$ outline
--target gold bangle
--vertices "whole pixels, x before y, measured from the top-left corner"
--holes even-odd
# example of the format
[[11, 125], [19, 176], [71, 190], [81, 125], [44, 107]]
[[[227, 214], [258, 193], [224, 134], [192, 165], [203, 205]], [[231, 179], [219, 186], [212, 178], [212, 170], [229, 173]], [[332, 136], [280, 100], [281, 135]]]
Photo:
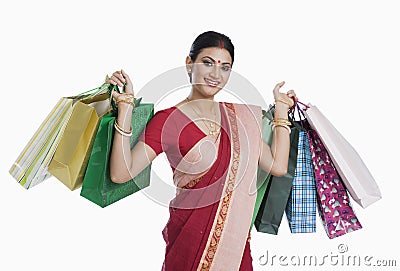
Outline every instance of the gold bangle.
[[273, 120], [275, 121], [273, 122], [280, 122], [290, 124], [292, 123], [287, 119], [283, 118], [278, 118]]
[[122, 99], [124, 100], [119, 100], [117, 101], [117, 105], [120, 103], [126, 103], [132, 105], [134, 108], [135, 106], [135, 105], [133, 101], [129, 100]]
[[272, 121], [276, 122], [280, 122], [291, 123], [288, 119], [275, 119]]
[[272, 123], [275, 125], [286, 125], [291, 126], [292, 125], [291, 122], [287, 121], [273, 121]]
[[118, 103], [118, 101], [126, 100], [126, 101], [130, 100], [128, 101], [134, 102], [135, 100], [135, 98], [133, 94], [130, 94], [124, 93], [120, 95], [119, 97], [120, 99], [115, 101]]
[[117, 121], [115, 121], [115, 125], [117, 128], [118, 129], [124, 133], [129, 134], [133, 133], [132, 132], [132, 126], [130, 130], [131, 131], [127, 131], [125, 130], [120, 126], [119, 126]]
[[126, 93], [124, 93], [120, 96], [123, 96], [120, 98], [130, 98], [134, 99], [134, 95], [132, 94]]
[[289, 133], [290, 135], [291, 131], [291, 130], [289, 126], [280, 124], [276, 124], [278, 125], [273, 125], [272, 128], [273, 131], [276, 127], [282, 127], [286, 129]]

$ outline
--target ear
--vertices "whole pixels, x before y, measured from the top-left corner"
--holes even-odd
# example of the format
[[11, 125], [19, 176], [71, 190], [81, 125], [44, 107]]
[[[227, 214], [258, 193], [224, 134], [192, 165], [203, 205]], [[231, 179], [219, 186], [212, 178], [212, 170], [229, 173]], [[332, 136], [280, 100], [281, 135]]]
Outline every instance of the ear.
[[192, 83], [192, 68], [193, 64], [190, 56], [187, 56], [186, 59], [186, 68], [189, 78], [190, 83]]
[[186, 60], [186, 69], [188, 74], [190, 74], [192, 71], [192, 61], [189, 55], [188, 57], [187, 55]]

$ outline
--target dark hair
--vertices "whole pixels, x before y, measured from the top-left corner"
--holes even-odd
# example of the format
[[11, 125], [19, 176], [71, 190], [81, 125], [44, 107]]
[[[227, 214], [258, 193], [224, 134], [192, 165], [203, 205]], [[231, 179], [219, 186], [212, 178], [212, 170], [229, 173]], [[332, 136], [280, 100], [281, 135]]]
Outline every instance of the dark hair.
[[225, 48], [229, 52], [232, 59], [232, 63], [230, 64], [233, 64], [234, 58], [234, 46], [231, 41], [230, 38], [223, 34], [213, 31], [208, 31], [199, 35], [194, 41], [191, 47], [189, 55], [194, 63], [198, 55], [204, 48], [215, 47]]

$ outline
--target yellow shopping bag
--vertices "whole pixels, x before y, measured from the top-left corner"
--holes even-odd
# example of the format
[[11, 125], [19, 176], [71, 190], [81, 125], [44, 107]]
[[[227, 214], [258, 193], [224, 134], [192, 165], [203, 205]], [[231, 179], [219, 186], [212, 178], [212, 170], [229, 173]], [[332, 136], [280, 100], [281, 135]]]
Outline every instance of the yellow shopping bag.
[[53, 157], [49, 165], [48, 171], [70, 189], [73, 190], [78, 188], [82, 185], [83, 179], [96, 133], [100, 117], [110, 110], [109, 94], [103, 93], [87, 99], [83, 99], [74, 103], [72, 113]]

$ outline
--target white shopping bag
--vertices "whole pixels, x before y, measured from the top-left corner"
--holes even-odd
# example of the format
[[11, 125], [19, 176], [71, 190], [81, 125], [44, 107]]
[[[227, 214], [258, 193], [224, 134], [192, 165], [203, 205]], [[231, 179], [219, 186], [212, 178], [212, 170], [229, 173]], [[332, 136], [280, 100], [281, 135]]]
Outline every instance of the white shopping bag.
[[61, 98], [57, 104], [49, 114], [35, 133], [10, 169], [10, 173], [23, 187], [27, 189], [40, 183], [52, 175], [47, 172], [47, 167], [56, 149], [64, 129], [72, 112], [72, 99]]
[[332, 124], [320, 111], [316, 106], [310, 105], [304, 112], [311, 127], [317, 132], [326, 148], [338, 172], [351, 196], [358, 204], [364, 208], [382, 198], [382, 196], [379, 188], [373, 177], [357, 152], [351, 145], [339, 132]]

